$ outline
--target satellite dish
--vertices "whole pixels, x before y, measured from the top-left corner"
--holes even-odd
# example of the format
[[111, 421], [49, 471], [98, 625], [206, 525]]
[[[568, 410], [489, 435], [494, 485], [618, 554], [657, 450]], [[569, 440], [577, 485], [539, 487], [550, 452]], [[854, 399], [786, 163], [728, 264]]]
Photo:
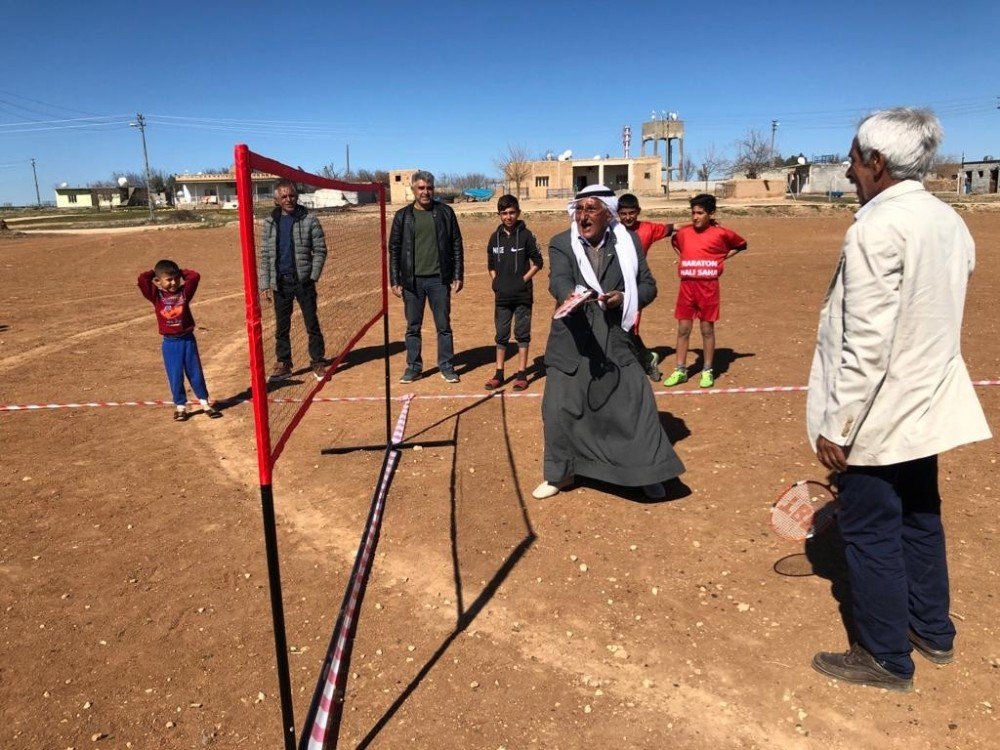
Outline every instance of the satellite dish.
[[561, 161], [566, 161], [570, 159], [572, 155], [572, 151], [567, 149], [559, 155], [558, 160]]
[[66, 182], [61, 182], [60, 185], [61, 188], [66, 188], [68, 187], [68, 183]]
[[804, 156], [799, 156], [797, 159], [797, 163], [800, 165], [804, 165], [806, 164], [806, 160]]
[[122, 188], [126, 187], [128, 185], [128, 181], [126, 177], [122, 176], [117, 179], [117, 184]]
[[600, 154], [596, 154], [591, 158], [595, 160], [599, 160], [602, 158]]

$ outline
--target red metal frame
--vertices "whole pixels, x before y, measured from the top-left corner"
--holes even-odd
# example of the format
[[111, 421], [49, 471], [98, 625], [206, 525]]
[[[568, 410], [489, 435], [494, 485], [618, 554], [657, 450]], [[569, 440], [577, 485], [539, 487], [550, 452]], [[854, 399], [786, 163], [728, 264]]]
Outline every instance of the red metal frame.
[[250, 151], [245, 144], [235, 146], [235, 158], [246, 313], [252, 393], [260, 484], [271, 485], [274, 465], [291, 433], [301, 420], [323, 383], [312, 389], [272, 448], [269, 421], [261, 317], [260, 298], [258, 286], [254, 222], [254, 198], [251, 175], [256, 170], [319, 187], [351, 191], [372, 192], [378, 194], [381, 225], [382, 306], [380, 311], [355, 334], [329, 371], [333, 372], [342, 359], [364, 335], [375, 322], [386, 315], [388, 308], [388, 284], [385, 189], [381, 183], [354, 183], [326, 178], [300, 170]]

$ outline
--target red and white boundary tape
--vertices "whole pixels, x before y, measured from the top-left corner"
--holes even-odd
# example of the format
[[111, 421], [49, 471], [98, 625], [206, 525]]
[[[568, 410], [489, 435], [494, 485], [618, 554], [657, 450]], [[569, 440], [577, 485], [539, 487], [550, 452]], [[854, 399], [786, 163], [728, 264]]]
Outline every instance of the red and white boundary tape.
[[[399, 449], [390, 449], [374, 502], [370, 522], [358, 551], [358, 560], [353, 577], [350, 582], [339, 630], [335, 637], [332, 653], [327, 655], [329, 663], [322, 689], [322, 693], [312, 725], [305, 729], [304, 736], [308, 736], [308, 742], [302, 744], [309, 750], [325, 750], [336, 745], [336, 737], [331, 735], [331, 731], [335, 732], [337, 722], [330, 723], [332, 710], [339, 711], [340, 706], [333, 707], [337, 686], [340, 682], [348, 642], [353, 637], [358, 607], [367, 573], [373, 557], [381, 525], [389, 481], [400, 454]], [[403, 406], [392, 436], [393, 445], [401, 444], [413, 393], [403, 397]]]
[[[144, 400], [140, 401], [105, 401], [70, 403], [18, 404], [0, 404], [0, 412], [57, 410], [64, 409], [153, 406], [174, 406], [173, 402], [164, 400]], [[807, 391], [807, 386], [762, 386], [751, 387], [669, 390], [654, 391], [654, 396], [713, 396], [739, 394], [802, 392]], [[505, 398], [540, 398], [542, 394], [538, 392], [506, 392], [506, 389], [500, 389], [488, 393], [408, 395], [393, 397], [393, 401], [426, 400], [468, 400], [483, 399], [505, 394]], [[312, 399], [313, 403], [365, 402], [384, 401], [384, 396], [316, 397]], [[979, 380], [972, 383], [975, 387], [1000, 386], [1000, 380]], [[277, 404], [301, 403], [302, 399], [289, 399], [275, 398], [268, 401]], [[249, 398], [234, 402], [226, 401], [227, 405], [250, 403]]]

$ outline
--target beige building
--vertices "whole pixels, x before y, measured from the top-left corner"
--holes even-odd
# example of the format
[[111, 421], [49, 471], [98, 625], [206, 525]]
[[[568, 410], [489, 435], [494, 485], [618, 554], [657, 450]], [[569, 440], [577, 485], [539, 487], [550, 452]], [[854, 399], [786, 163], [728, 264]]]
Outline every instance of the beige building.
[[[588, 185], [603, 184], [619, 192], [631, 192], [641, 195], [661, 195], [663, 190], [661, 161], [658, 155], [635, 158], [554, 159], [525, 162], [526, 177], [521, 181], [519, 199], [568, 198]], [[390, 170], [390, 200], [394, 205], [414, 201], [411, 184], [414, 169]], [[517, 185], [508, 180], [503, 188], [512, 194], [517, 191]]]
[[[603, 184], [618, 192], [631, 192], [641, 195], [660, 195], [662, 191], [661, 163], [658, 156], [630, 158], [610, 158], [547, 160], [528, 162], [528, 177], [521, 183], [520, 198], [537, 199], [570, 197], [589, 185]], [[508, 184], [508, 188], [512, 194], [516, 189], [516, 185]]]
[[390, 184], [389, 195], [389, 202], [393, 204], [403, 204], [411, 202], [414, 200], [411, 184], [412, 175], [419, 170], [413, 169], [404, 169], [400, 170], [389, 170], [389, 177]]
[[[127, 186], [87, 187], [55, 187], [56, 209], [108, 209], [129, 206], [146, 205], [147, 198], [145, 188], [135, 188]], [[158, 196], [154, 193], [154, 200]]]

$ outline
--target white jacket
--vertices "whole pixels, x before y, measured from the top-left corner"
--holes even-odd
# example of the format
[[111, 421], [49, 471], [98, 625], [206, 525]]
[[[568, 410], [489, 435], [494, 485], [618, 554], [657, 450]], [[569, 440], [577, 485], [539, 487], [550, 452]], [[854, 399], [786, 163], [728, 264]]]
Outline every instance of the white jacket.
[[807, 428], [812, 448], [820, 435], [848, 450], [848, 465], [887, 465], [937, 454], [966, 443], [992, 437], [961, 355], [960, 338], [967, 283], [975, 264], [975, 245], [963, 221], [954, 210], [928, 193], [918, 181], [904, 180], [883, 191], [856, 213], [855, 223], [846, 234], [838, 265], [823, 303], [807, 398]]

